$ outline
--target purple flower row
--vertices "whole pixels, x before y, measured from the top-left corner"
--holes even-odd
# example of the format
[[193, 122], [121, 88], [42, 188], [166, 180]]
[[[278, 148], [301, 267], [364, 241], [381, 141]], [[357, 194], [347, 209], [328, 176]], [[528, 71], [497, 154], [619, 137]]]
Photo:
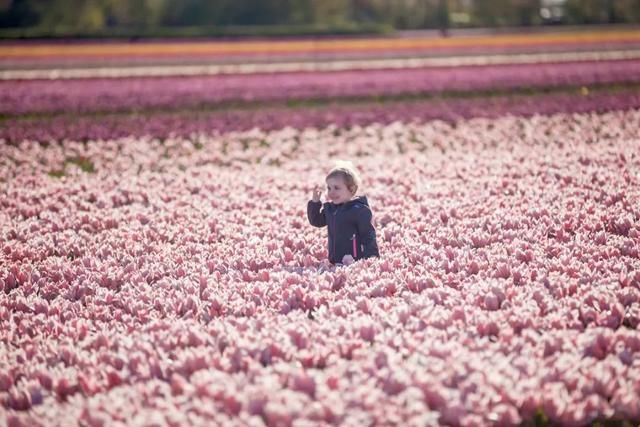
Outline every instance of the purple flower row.
[[0, 122], [0, 139], [15, 142], [25, 140], [47, 141], [68, 139], [73, 140], [111, 139], [131, 136], [138, 137], [147, 135], [162, 138], [195, 134], [223, 133], [253, 129], [273, 130], [288, 127], [300, 129], [310, 127], [321, 128], [332, 126], [340, 128], [377, 123], [441, 120], [452, 122], [465, 118], [480, 117], [498, 117], [506, 115], [528, 116], [538, 114], [594, 112], [635, 109], [640, 108], [640, 91], [621, 92], [595, 92], [589, 95], [570, 93], [549, 95], [437, 100], [408, 102], [392, 102], [380, 104], [330, 105], [323, 108], [312, 107], [293, 109], [284, 107], [254, 110], [236, 110], [207, 113], [161, 113], [144, 116], [112, 115], [101, 117], [21, 119]]
[[37, 113], [137, 111], [147, 109], [177, 109], [207, 107], [228, 103], [282, 102], [295, 100], [397, 96], [431, 94], [452, 91], [472, 91], [505, 90], [586, 85], [640, 83], [640, 60], [607, 61], [455, 67], [390, 70], [355, 70], [335, 72], [304, 72], [248, 75], [227, 75], [184, 77], [107, 79], [90, 79], [63, 81], [38, 80], [34, 81], [0, 81], [0, 114], [13, 115]]

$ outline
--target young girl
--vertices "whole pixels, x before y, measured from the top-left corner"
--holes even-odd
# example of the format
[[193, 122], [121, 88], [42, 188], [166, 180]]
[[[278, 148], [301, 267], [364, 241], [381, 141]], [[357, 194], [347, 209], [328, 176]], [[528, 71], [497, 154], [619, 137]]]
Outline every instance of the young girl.
[[359, 185], [359, 178], [357, 173], [349, 162], [340, 163], [329, 172], [326, 178], [328, 202], [323, 204], [320, 200], [322, 190], [318, 187], [313, 191], [312, 200], [308, 201], [307, 212], [309, 222], [316, 227], [328, 226], [328, 243], [329, 261], [334, 264], [343, 264], [348, 265], [359, 259], [379, 256], [375, 229], [372, 222], [372, 212], [365, 196], [357, 197], [355, 195]]

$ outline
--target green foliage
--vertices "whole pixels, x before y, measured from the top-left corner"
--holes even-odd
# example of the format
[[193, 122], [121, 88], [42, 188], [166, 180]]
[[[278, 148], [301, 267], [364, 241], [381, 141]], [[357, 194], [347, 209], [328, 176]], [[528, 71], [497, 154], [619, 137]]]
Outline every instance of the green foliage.
[[[183, 31], [197, 35], [225, 36], [229, 34], [243, 34], [270, 35], [266, 27], [277, 26], [277, 34], [322, 33], [318, 29], [351, 28], [341, 33], [359, 33], [352, 28], [363, 29], [370, 25], [379, 27], [387, 26], [399, 29], [437, 28], [444, 29], [455, 26], [492, 27], [537, 25], [542, 23], [540, 12], [541, 0], [280, 0], [12, 0], [0, 4], [0, 28], [28, 28], [29, 32], [22, 34], [99, 36], [111, 32], [116, 35], [137, 33], [142, 35], [173, 36], [166, 28], [191, 28]], [[566, 0], [564, 8], [564, 23], [575, 24], [608, 23], [640, 23], [640, 0]], [[182, 29], [174, 33], [180, 37]], [[246, 30], [253, 26], [256, 30]]]
[[71, 26], [67, 27], [57, 26], [53, 30], [39, 27], [31, 28], [12, 28], [0, 29], [0, 39], [32, 39], [53, 38], [126, 39], [167, 38], [222, 37], [226, 38], [241, 37], [276, 37], [299, 36], [347, 35], [370, 34], [383, 34], [391, 32], [391, 28], [386, 25], [371, 23], [343, 23], [334, 25], [286, 25], [203, 27], [198, 26], [162, 27], [143, 28], [127, 27], [107, 28], [100, 30], [86, 30], [80, 31]]
[[539, 8], [539, 1], [535, 0], [477, 0], [474, 2], [473, 17], [472, 23], [476, 26], [498, 27], [517, 26], [527, 26], [540, 23]]
[[607, 17], [606, 2], [608, 0], [567, 0], [567, 9], [571, 22], [577, 24], [586, 24], [602, 22], [606, 22]]
[[62, 170], [54, 170], [49, 172], [48, 175], [55, 178], [61, 178], [65, 176], [65, 172], [63, 168]]
[[65, 165], [70, 164], [76, 165], [78, 167], [84, 172], [89, 173], [95, 173], [95, 167], [93, 163], [90, 159], [83, 157], [75, 157], [66, 159]]
[[640, 0], [567, 0], [566, 10], [568, 22], [574, 24], [620, 23], [636, 23], [640, 22]]
[[68, 165], [74, 165], [80, 168], [83, 172], [88, 173], [95, 173], [95, 167], [93, 163], [87, 158], [83, 157], [74, 157], [70, 158], [67, 158], [64, 163], [63, 168], [59, 170], [53, 170], [48, 173], [49, 176], [56, 178], [61, 178], [67, 176], [67, 169]]

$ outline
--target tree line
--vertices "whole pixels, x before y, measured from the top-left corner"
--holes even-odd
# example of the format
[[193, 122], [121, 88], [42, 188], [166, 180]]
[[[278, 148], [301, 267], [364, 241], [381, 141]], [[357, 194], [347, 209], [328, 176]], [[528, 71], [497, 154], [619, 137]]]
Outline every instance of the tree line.
[[118, 28], [143, 29], [174, 27], [280, 26], [337, 26], [349, 24], [382, 24], [394, 29], [408, 29], [529, 26], [553, 23], [560, 24], [640, 23], [640, 0], [0, 0], [0, 28], [37, 28], [46, 30], [65, 29], [72, 32], [101, 31]]

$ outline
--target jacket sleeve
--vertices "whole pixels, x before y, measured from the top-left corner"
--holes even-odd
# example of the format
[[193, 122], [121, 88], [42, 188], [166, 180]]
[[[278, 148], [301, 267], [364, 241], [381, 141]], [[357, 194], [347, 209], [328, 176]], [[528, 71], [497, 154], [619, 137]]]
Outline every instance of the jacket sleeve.
[[379, 252], [376, 237], [376, 232], [372, 220], [372, 212], [368, 207], [364, 209], [360, 209], [356, 219], [356, 223], [358, 232], [359, 242], [362, 248], [362, 254], [361, 258], [379, 257]]
[[316, 227], [323, 227], [327, 225], [325, 216], [323, 210], [321, 210], [322, 202], [316, 202], [309, 200], [307, 207], [307, 216], [310, 224]]

